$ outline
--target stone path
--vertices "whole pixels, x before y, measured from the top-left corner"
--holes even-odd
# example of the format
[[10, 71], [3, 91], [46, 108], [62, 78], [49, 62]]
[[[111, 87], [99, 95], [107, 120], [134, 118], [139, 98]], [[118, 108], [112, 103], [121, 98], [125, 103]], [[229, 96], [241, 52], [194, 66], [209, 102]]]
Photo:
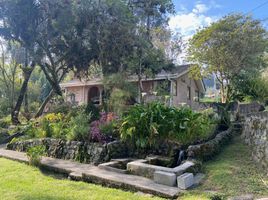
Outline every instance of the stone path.
[[[73, 180], [89, 182], [111, 187], [129, 190], [135, 192], [139, 191], [167, 198], [177, 198], [182, 191], [175, 187], [171, 187], [163, 185], [156, 184], [153, 180], [138, 176], [113, 172], [104, 170], [92, 165], [79, 163], [70, 161], [44, 157], [41, 162], [41, 166], [52, 171], [66, 174]], [[9, 159], [26, 163], [28, 163], [28, 159], [25, 153], [7, 150], [0, 147], [0, 157], [3, 157]]]

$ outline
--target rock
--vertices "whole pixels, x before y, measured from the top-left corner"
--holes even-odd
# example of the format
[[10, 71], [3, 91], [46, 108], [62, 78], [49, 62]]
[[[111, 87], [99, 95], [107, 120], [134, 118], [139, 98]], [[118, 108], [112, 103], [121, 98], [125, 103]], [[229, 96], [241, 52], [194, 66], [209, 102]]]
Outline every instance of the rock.
[[189, 146], [186, 152], [188, 157], [200, 160], [208, 160], [220, 151], [221, 146], [225, 144], [231, 139], [232, 135], [232, 128], [222, 132], [215, 136], [215, 138], [202, 144], [194, 145]]
[[160, 171], [156, 171], [154, 174], [154, 181], [157, 183], [169, 186], [175, 186], [176, 184], [176, 178], [177, 178], [175, 174], [176, 173], [171, 173]]
[[189, 169], [191, 172], [191, 167], [192, 169], [195, 165], [195, 163], [191, 161], [187, 161], [185, 162], [177, 167], [176, 167], [173, 169], [174, 173], [178, 176], [184, 173], [184, 172], [188, 172]]
[[241, 136], [245, 143], [251, 147], [252, 151], [252, 156], [253, 160], [257, 162], [259, 166], [263, 167], [264, 169], [268, 168], [268, 111], [264, 112], [255, 113], [245, 116], [245, 122], [243, 126], [242, 136]]
[[178, 188], [185, 190], [191, 187], [192, 185], [193, 187], [194, 181], [194, 177], [192, 173], [185, 173], [177, 177], [177, 184]]

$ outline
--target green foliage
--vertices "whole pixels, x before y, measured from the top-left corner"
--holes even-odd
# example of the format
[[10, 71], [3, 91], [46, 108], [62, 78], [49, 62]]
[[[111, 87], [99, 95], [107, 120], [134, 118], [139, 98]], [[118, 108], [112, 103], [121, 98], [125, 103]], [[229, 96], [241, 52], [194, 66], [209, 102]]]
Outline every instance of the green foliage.
[[107, 136], [111, 138], [118, 138], [119, 135], [118, 130], [118, 124], [116, 120], [111, 120], [113, 121], [107, 122], [105, 123], [100, 125], [100, 129], [101, 133], [107, 137]]
[[70, 103], [66, 102], [62, 102], [64, 101], [61, 102], [51, 106], [50, 108], [50, 112], [53, 113], [59, 114], [58, 113], [64, 114], [68, 114], [70, 111], [71, 109], [72, 111], [72, 105]]
[[91, 102], [88, 104], [87, 105], [85, 109], [85, 112], [86, 114], [90, 114], [91, 118], [90, 120], [94, 121], [99, 119], [100, 115], [100, 112], [98, 108]]
[[158, 83], [156, 89], [157, 95], [161, 96], [165, 96], [170, 95], [170, 91], [169, 93], [170, 87], [170, 81], [166, 80], [159, 82], [159, 85]]
[[41, 117], [36, 120], [28, 122], [28, 123], [24, 130], [26, 134], [27, 138], [54, 138], [61, 139], [74, 140], [85, 141], [89, 139], [89, 134], [90, 122], [92, 121], [91, 114], [92, 110], [88, 115], [87, 111], [91, 111], [85, 106], [79, 106], [71, 109], [68, 114], [56, 113], [50, 113]]
[[137, 87], [132, 83], [127, 80], [126, 79], [127, 75], [123, 74], [112, 74], [112, 75], [105, 77], [104, 82], [108, 111], [115, 112], [120, 117], [127, 108], [127, 105], [132, 102], [133, 102], [133, 100], [137, 95]]
[[70, 122], [70, 130], [66, 136], [68, 140], [72, 140], [85, 141], [89, 136], [89, 122], [91, 119], [91, 115], [89, 115], [85, 113], [81, 113], [76, 116], [71, 118]]
[[11, 124], [11, 120], [10, 117], [7, 117], [0, 119], [0, 128], [9, 128], [7, 127]]
[[232, 104], [227, 104], [223, 105], [220, 105], [218, 106], [219, 122], [220, 127], [224, 129], [229, 127], [231, 124], [231, 118], [229, 110], [229, 106]]
[[258, 73], [255, 73], [251, 72], [253, 73], [248, 73], [237, 76], [235, 78], [232, 84], [234, 92], [232, 96], [233, 100], [237, 100], [245, 102], [259, 101], [263, 103], [265, 103], [268, 99], [268, 80], [264, 78]]
[[127, 103], [130, 98], [129, 92], [124, 90], [115, 88], [115, 89], [112, 90], [109, 100], [109, 110], [116, 113], [117, 115], [121, 116], [123, 112], [127, 109]]
[[123, 140], [131, 139], [135, 142], [137, 147], [144, 148], [150, 146], [157, 145], [164, 140], [170, 139], [175, 140], [184, 144], [196, 142], [198, 140], [205, 139], [211, 135], [215, 127], [215, 121], [210, 119], [210, 115], [205, 113], [197, 113], [186, 107], [181, 108], [169, 107], [157, 102], [153, 102], [146, 105], [136, 105], [130, 109], [127, 115], [123, 117], [122, 124], [120, 128], [120, 133]]
[[263, 58], [265, 50], [267, 46], [267, 33], [260, 21], [252, 19], [252, 17], [238, 14], [233, 14], [224, 17], [218, 21], [213, 23], [208, 27], [197, 32], [191, 40], [190, 40], [188, 52], [190, 61], [199, 64], [193, 66], [192, 72], [194, 77], [202, 75], [205, 76], [215, 74], [221, 87], [221, 92], [222, 104], [230, 100], [230, 95], [232, 91], [231, 84], [234, 77], [245, 71], [254, 69], [258, 70], [267, 65]]
[[43, 155], [44, 157], [46, 150], [45, 146], [43, 146], [39, 145], [41, 146], [36, 146], [28, 148], [26, 154], [29, 160], [29, 164], [35, 166], [39, 166], [41, 161]]

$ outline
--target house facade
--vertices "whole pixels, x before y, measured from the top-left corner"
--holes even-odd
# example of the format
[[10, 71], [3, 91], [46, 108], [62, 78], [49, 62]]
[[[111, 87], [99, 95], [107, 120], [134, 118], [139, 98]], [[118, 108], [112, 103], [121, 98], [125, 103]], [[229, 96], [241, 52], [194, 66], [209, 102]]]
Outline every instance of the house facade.
[[[158, 74], [153, 78], [143, 78], [142, 82], [143, 88], [142, 94], [143, 94], [144, 101], [148, 102], [159, 98], [159, 94], [157, 94], [157, 88], [164, 85], [164, 89], [166, 94], [168, 97], [168, 104], [174, 106], [187, 105], [194, 109], [198, 107], [199, 98], [204, 95], [205, 91], [205, 87], [202, 80], [195, 80], [189, 77], [189, 71], [190, 65], [183, 65], [177, 67], [173, 70], [168, 72], [164, 71]], [[61, 84], [62, 89], [64, 90], [65, 97], [68, 102], [74, 103], [79, 105], [84, 104], [91, 102], [102, 105], [102, 101], [104, 92], [104, 87], [101, 79], [96, 78], [88, 81], [78, 80], [80, 79], [74, 79], [68, 82]], [[137, 78], [133, 77], [129, 77], [129, 81], [138, 86]]]

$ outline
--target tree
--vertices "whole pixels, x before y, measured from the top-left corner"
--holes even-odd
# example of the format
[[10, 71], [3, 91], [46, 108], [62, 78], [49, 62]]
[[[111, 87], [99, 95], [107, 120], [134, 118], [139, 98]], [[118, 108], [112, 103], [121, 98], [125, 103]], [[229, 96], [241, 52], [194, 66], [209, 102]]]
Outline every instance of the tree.
[[126, 62], [128, 66], [127, 71], [130, 74], [136, 76], [138, 82], [139, 101], [140, 103], [142, 99], [143, 87], [142, 79], [149, 77], [154, 77], [154, 75], [160, 72], [164, 69], [168, 70], [174, 67], [174, 65], [170, 60], [166, 59], [164, 53], [161, 49], [157, 49], [151, 46], [151, 44], [146, 41], [147, 40], [137, 39], [137, 45], [133, 53]]
[[[17, 59], [17, 54], [21, 54], [18, 52], [18, 48], [13, 48], [8, 47], [9, 45], [4, 41], [0, 41], [1, 51], [1, 55], [0, 72], [1, 76], [0, 77], [0, 81], [1, 89], [0, 87], [1, 98], [3, 99], [5, 98], [8, 105], [8, 107], [5, 112], [6, 113], [13, 109], [15, 103], [15, 99], [18, 95], [18, 87], [20, 87], [19, 78], [20, 72], [21, 74], [21, 69], [20, 64], [17, 62], [16, 57]], [[13, 46], [14, 47], [14, 43]]]
[[253, 68], [258, 69], [263, 68], [263, 56], [267, 43], [267, 33], [262, 26], [260, 21], [252, 19], [251, 17], [238, 14], [233, 14], [225, 17], [214, 23], [210, 26], [197, 32], [189, 42], [189, 48], [188, 50], [189, 60], [197, 64], [192, 71], [196, 76], [201, 70], [201, 75], [206, 76], [214, 73], [221, 87], [221, 100], [223, 103], [227, 102], [231, 99], [232, 89], [231, 85], [234, 78], [242, 72]]
[[128, 67], [127, 72], [133, 75], [137, 76], [138, 81], [139, 95], [139, 100], [141, 103], [143, 88], [142, 79], [149, 76], [153, 76], [159, 72], [163, 69], [167, 69], [173, 67], [171, 63], [171, 57], [168, 57], [169, 52], [166, 50], [172, 48], [170, 44], [171, 38], [171, 34], [166, 28], [168, 20], [168, 15], [175, 13], [173, 1], [169, 0], [129, 0], [128, 4], [133, 14], [137, 20], [137, 25], [136, 38], [134, 44], [134, 48], [131, 55], [127, 58], [125, 62]]
[[261, 71], [254, 70], [250, 70], [239, 74], [233, 79], [231, 87], [232, 87], [232, 97], [234, 100], [245, 101], [253, 101], [268, 102], [268, 79], [265, 78], [265, 75], [263, 78]]
[[139, 23], [140, 29], [146, 33], [147, 39], [147, 40], [151, 40], [152, 39], [151, 30], [154, 28], [163, 26], [167, 25], [168, 19], [169, 14], [174, 14], [175, 12], [175, 7], [172, 1], [173, 0], [128, 0], [128, 4], [132, 11], [134, 15], [135, 16], [139, 19]]
[[[29, 54], [34, 55], [36, 52], [36, 45], [35, 41], [38, 35], [38, 26], [41, 22], [40, 17], [38, 10], [39, 6], [38, 2], [34, 0], [23, 0], [17, 1], [7, 0], [3, 0], [0, 4], [0, 19], [2, 22], [0, 28], [0, 35], [5, 39], [9, 41], [17, 41], [25, 50], [25, 57], [30, 58]], [[18, 124], [19, 122], [18, 118], [20, 109], [23, 102], [24, 97], [26, 93], [29, 80], [32, 73], [36, 65], [34, 58], [29, 65], [25, 62], [23, 69], [22, 67], [24, 77], [19, 96], [11, 115], [13, 125], [14, 124]]]
[[[19, 123], [18, 118], [19, 113], [24, 97], [27, 96], [27, 86], [31, 75], [36, 65], [40, 66], [52, 88], [56, 94], [61, 95], [61, 89], [59, 84], [68, 70], [75, 68], [73, 59], [80, 62], [75, 63], [78, 67], [84, 60], [82, 60], [80, 55], [86, 45], [79, 45], [86, 43], [83, 35], [79, 34], [76, 28], [77, 17], [74, 14], [73, 1], [63, 0], [59, 1], [49, 0], [40, 1], [34, 0], [20, 0], [16, 1], [8, 0], [2, 0], [0, 6], [0, 18], [3, 22], [1, 25], [0, 33], [7, 41], [17, 41], [25, 50], [25, 57], [26, 57], [23, 71], [24, 73], [24, 82], [16, 105], [12, 113], [12, 120], [14, 124]], [[25, 105], [27, 105], [27, 98], [25, 98]], [[39, 113], [41, 113], [44, 106], [42, 106]], [[77, 55], [80, 59], [73, 58]]]

